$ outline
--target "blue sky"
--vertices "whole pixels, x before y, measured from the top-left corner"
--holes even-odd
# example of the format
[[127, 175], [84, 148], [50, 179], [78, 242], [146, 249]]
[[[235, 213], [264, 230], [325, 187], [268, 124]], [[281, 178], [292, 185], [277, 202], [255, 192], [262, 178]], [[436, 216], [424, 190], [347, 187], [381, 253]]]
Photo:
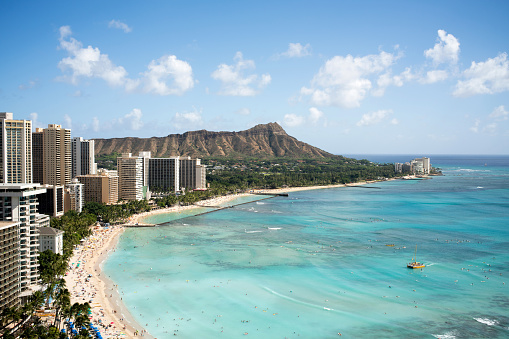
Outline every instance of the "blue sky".
[[509, 154], [509, 20], [509, 2], [505, 1], [135, 1], [11, 1], [2, 1], [0, 7], [0, 111], [13, 112], [16, 119], [32, 119], [38, 128], [54, 122], [72, 129], [72, 135], [93, 138], [166, 136], [191, 130], [240, 131], [260, 123], [279, 122], [291, 136], [336, 154]]

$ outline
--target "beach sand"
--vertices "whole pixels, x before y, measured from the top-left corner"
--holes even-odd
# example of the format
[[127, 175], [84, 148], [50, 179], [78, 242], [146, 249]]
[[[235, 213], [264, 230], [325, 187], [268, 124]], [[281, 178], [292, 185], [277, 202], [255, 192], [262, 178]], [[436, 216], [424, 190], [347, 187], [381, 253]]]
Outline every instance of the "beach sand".
[[[137, 337], [152, 338], [133, 318], [124, 305], [115, 285], [102, 272], [101, 265], [111, 251], [115, 251], [117, 241], [123, 231], [123, 226], [111, 226], [106, 228], [102, 227], [94, 227], [93, 234], [74, 250], [66, 277], [66, 283], [71, 295], [71, 302], [88, 302], [92, 307], [91, 322], [100, 329], [103, 338], [134, 338], [137, 330]], [[254, 190], [249, 193], [244, 193], [218, 197], [199, 202], [195, 205], [210, 206], [217, 206], [228, 202], [240, 197], [258, 193], [271, 194], [291, 193], [299, 191], [360, 185], [372, 182], [361, 182], [353, 184], [343, 184], [323, 186], [294, 187], [275, 189]], [[130, 226], [143, 223], [143, 219], [149, 215], [177, 212], [196, 207], [194, 204], [189, 206], [176, 206], [143, 213], [132, 216], [128, 222]]]

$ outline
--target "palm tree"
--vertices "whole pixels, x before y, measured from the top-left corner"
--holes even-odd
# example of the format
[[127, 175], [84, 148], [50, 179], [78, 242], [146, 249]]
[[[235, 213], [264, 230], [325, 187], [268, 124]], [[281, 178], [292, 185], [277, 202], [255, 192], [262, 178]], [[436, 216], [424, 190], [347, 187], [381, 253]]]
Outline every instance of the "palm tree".
[[[54, 326], [60, 329], [60, 327], [61, 319], [64, 313], [65, 313], [64, 310], [70, 307], [70, 293], [67, 289], [63, 288], [62, 289], [62, 284], [56, 296], [55, 301], [55, 315]], [[57, 324], [57, 320], [58, 322], [58, 327]]]

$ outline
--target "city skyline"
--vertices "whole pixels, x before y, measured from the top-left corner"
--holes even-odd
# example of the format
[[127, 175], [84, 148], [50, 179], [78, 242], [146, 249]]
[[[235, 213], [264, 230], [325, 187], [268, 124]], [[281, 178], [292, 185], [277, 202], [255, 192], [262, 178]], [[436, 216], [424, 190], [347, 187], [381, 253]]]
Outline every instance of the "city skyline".
[[259, 123], [278, 122], [291, 136], [335, 154], [506, 154], [509, 141], [509, 43], [504, 35], [509, 25], [504, 17], [509, 5], [501, 1], [481, 3], [459, 1], [418, 3], [365, 1], [355, 3], [324, 1], [310, 3], [304, 2], [209, 3], [200, 1], [189, 3], [154, 1], [138, 5], [115, 1], [104, 4], [96, 1], [80, 3], [54, 2], [50, 5], [22, 1], [0, 4], [0, 39], [4, 52], [0, 60], [0, 111], [13, 113], [16, 119], [32, 119], [32, 129], [55, 123], [72, 130], [72, 137], [96, 138], [164, 136], [193, 130], [234, 131], [245, 130]]

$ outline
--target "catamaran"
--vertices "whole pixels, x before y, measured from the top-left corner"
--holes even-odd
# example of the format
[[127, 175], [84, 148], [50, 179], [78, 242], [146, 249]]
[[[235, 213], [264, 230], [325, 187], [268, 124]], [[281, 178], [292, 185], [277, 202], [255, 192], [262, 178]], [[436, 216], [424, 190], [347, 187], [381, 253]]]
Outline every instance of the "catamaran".
[[412, 262], [407, 264], [408, 269], [409, 268], [416, 269], [420, 268], [424, 268], [425, 266], [424, 264], [417, 261], [416, 257], [417, 245], [416, 245], [414, 257], [412, 260], [414, 261]]

